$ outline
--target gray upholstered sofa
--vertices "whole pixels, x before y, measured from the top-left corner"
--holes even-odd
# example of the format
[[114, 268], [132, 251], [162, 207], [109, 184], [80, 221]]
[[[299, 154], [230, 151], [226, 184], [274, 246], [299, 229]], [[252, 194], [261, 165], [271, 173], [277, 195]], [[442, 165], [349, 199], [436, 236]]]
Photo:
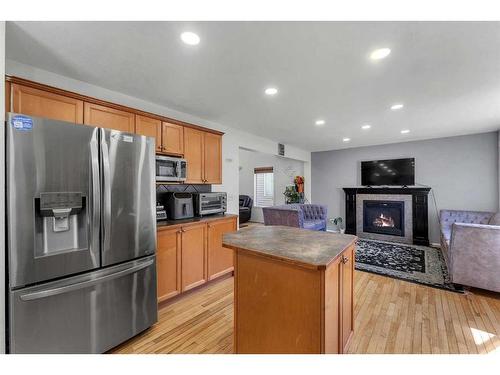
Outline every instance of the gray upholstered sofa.
[[448, 268], [452, 282], [459, 284], [500, 292], [500, 224], [499, 220], [500, 216], [490, 212], [459, 211], [451, 210], [441, 210], [440, 214], [441, 236], [441, 246]]
[[280, 225], [296, 227], [312, 230], [322, 231], [326, 231], [327, 221], [327, 207], [323, 205], [313, 204], [287, 204], [289, 205], [284, 205], [268, 207], [263, 207], [264, 225]]

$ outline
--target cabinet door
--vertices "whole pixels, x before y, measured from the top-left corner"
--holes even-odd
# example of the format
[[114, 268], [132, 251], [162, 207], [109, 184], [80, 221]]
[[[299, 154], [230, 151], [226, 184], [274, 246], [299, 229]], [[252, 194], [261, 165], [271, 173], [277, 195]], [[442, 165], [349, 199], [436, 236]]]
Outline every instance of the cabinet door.
[[161, 138], [162, 125], [161, 121], [153, 118], [137, 115], [136, 114], [135, 123], [135, 131], [137, 134], [155, 138], [156, 147], [156, 151], [160, 152], [162, 148], [162, 136]]
[[181, 229], [159, 230], [157, 234], [157, 285], [158, 303], [176, 295], [181, 292], [181, 271], [180, 267], [181, 261]]
[[199, 225], [192, 225], [182, 228], [182, 245], [181, 268], [181, 279], [182, 291], [186, 291], [206, 282], [206, 224]]
[[208, 259], [208, 279], [210, 280], [216, 278], [233, 270], [233, 250], [226, 248], [222, 246], [222, 240], [223, 234], [236, 231], [236, 218], [232, 218], [208, 223], [208, 235], [207, 239], [208, 247], [207, 251]]
[[12, 84], [12, 112], [21, 113], [26, 115], [40, 117], [57, 120], [66, 121], [74, 123], [83, 123], [83, 101], [33, 88], [16, 84]]
[[347, 351], [347, 347], [350, 338], [353, 332], [353, 291], [354, 261], [354, 247], [352, 247], [344, 252], [341, 262], [341, 312], [342, 316], [341, 321], [341, 346], [344, 353]]
[[204, 135], [204, 164], [205, 172], [204, 174], [205, 182], [211, 184], [222, 184], [222, 136], [215, 134], [206, 132]]
[[184, 155], [184, 127], [179, 125], [163, 122], [162, 125], [163, 132], [162, 139], [163, 149], [162, 147], [162, 152], [170, 154], [180, 155]]
[[84, 105], [84, 123], [87, 125], [97, 126], [110, 129], [132, 133], [135, 131], [135, 115], [132, 113], [115, 109], [108, 107], [85, 102]]
[[340, 297], [340, 279], [342, 263], [339, 259], [332, 264], [328, 265], [325, 271], [325, 291], [324, 304], [325, 302], [324, 325], [324, 353], [329, 354], [338, 354], [343, 352], [340, 347], [341, 343], [341, 311], [338, 309], [341, 302]]
[[186, 183], [201, 184], [205, 182], [204, 173], [204, 132], [186, 127], [184, 127], [184, 157], [187, 161], [187, 176]]

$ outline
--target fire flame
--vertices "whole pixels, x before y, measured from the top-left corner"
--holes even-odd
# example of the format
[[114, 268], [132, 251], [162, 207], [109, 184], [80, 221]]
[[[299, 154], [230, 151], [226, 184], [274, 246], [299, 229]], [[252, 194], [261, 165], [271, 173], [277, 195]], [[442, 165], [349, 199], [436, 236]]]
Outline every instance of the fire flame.
[[380, 216], [375, 219], [373, 223], [375, 226], [382, 227], [395, 227], [394, 219], [391, 217], [387, 217], [382, 214], [380, 214]]

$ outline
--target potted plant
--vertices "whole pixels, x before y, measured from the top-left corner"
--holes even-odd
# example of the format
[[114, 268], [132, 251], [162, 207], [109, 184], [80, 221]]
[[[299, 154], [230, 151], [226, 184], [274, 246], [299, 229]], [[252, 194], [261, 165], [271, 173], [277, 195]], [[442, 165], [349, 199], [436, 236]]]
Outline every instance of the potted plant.
[[330, 219], [330, 223], [331, 221], [337, 228], [340, 233], [343, 234], [345, 233], [345, 228], [342, 227], [343, 220], [342, 217], [335, 217], [337, 218]]
[[284, 194], [285, 198], [285, 203], [288, 204], [299, 203], [300, 199], [300, 195], [296, 190], [295, 186], [293, 185], [289, 185], [291, 186], [286, 186]]

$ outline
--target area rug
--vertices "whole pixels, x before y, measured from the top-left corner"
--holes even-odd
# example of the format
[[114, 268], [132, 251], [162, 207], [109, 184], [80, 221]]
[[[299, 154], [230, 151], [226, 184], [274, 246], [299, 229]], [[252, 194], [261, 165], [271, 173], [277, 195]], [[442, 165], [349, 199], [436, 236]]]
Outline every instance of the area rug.
[[437, 288], [463, 293], [463, 288], [450, 282], [446, 264], [440, 249], [430, 247], [402, 244], [380, 241], [360, 239], [359, 238], [356, 251], [356, 270], [365, 271], [421, 284]]

